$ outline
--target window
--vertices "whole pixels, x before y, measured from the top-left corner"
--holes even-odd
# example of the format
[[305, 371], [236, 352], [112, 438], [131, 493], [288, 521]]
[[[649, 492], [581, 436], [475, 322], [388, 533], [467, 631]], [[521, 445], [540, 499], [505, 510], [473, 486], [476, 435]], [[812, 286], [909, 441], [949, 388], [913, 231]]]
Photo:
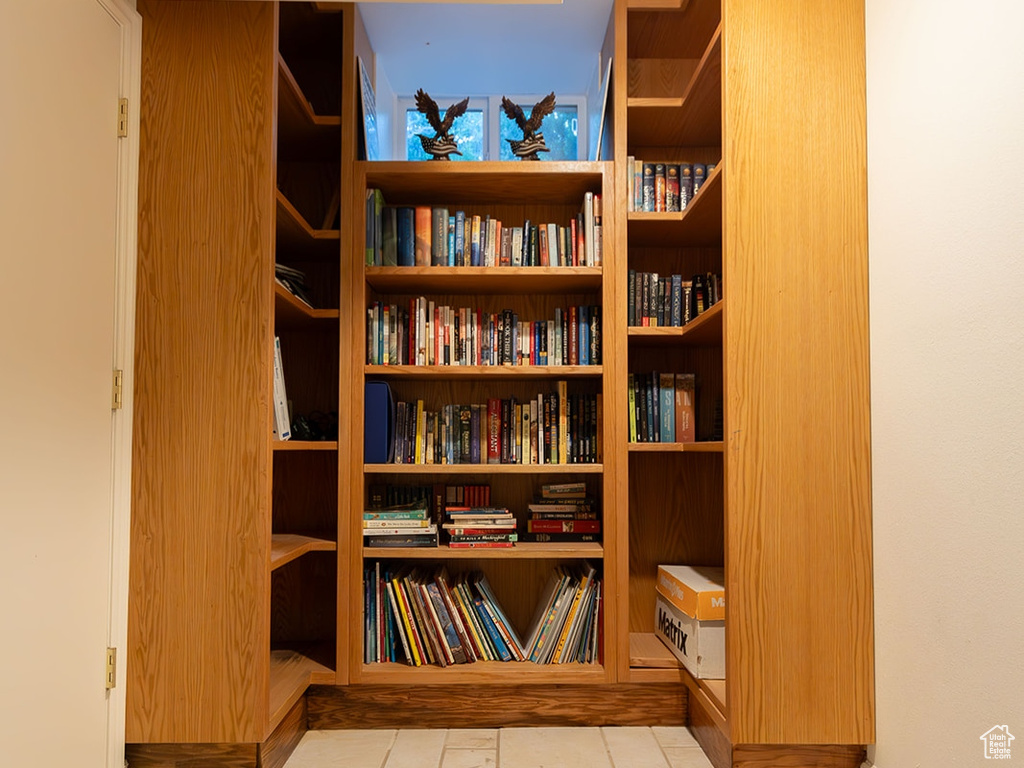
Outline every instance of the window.
[[[461, 155], [452, 155], [451, 160], [514, 160], [508, 140], [522, 138], [521, 132], [514, 122], [506, 117], [501, 107], [501, 95], [492, 97], [471, 99], [467, 112], [454, 123], [453, 132]], [[546, 117], [541, 128], [549, 152], [540, 153], [541, 159], [547, 161], [586, 159], [586, 121], [579, 118], [585, 112], [585, 101], [583, 97], [574, 96], [564, 97], [559, 96], [555, 111]], [[432, 138], [434, 134], [424, 115], [418, 112], [412, 98], [398, 99], [398, 112], [405, 115], [405, 134], [396, 137], [395, 157], [411, 160], [429, 160], [430, 156], [423, 149], [419, 134]], [[528, 116], [533, 106], [543, 96], [511, 96], [512, 100], [521, 105]], [[435, 98], [439, 105], [450, 105], [461, 98]]]

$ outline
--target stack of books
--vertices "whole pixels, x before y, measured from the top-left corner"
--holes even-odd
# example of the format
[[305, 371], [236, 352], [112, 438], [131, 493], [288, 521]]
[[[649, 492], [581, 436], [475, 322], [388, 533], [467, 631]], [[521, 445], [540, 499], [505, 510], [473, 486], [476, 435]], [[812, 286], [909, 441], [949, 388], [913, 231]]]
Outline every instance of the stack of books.
[[305, 280], [305, 274], [301, 271], [276, 262], [275, 267], [275, 281], [301, 301], [308, 305], [312, 308], [313, 304], [308, 291]]
[[601, 524], [598, 506], [595, 500], [587, 494], [585, 483], [550, 484], [542, 486], [540, 497], [528, 505], [527, 529], [523, 537], [523, 541], [542, 542], [600, 542]]
[[446, 506], [447, 521], [441, 525], [447, 535], [449, 548], [512, 548], [518, 539], [516, 520], [511, 512], [506, 508], [463, 506]]
[[408, 504], [363, 510], [364, 547], [436, 547], [438, 543], [438, 532], [437, 525], [431, 521], [427, 502], [421, 499]]
[[588, 562], [580, 565], [558, 567], [552, 574], [543, 593], [527, 634], [524, 649], [529, 660], [539, 664], [560, 663], [600, 663], [603, 657], [602, 612], [602, 593], [603, 583], [598, 577], [595, 569]]

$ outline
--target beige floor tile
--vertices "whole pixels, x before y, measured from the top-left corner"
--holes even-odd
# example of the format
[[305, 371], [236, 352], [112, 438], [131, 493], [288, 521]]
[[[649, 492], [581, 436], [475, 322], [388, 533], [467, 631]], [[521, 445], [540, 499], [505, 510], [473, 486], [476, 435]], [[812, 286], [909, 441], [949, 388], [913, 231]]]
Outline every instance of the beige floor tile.
[[498, 729], [448, 729], [447, 738], [445, 743], [447, 747], [466, 748], [497, 749], [498, 740]]
[[685, 727], [665, 727], [657, 726], [651, 728], [652, 732], [659, 744], [663, 747], [697, 747], [699, 746], [689, 729]]
[[403, 729], [398, 731], [397, 736], [388, 756], [385, 768], [436, 768], [440, 767], [447, 732], [443, 729]]
[[668, 768], [668, 764], [657, 741], [649, 727], [603, 727], [602, 731], [614, 768]]
[[381, 768], [396, 736], [396, 730], [329, 730], [327, 731], [307, 731], [286, 764], [286, 768]]
[[499, 733], [499, 768], [612, 768], [600, 729], [596, 728], [516, 728], [502, 729]]
[[712, 764], [699, 747], [664, 747], [663, 750], [669, 761], [670, 768], [713, 768]]
[[492, 749], [458, 748], [445, 748], [441, 768], [496, 768], [496, 751]]

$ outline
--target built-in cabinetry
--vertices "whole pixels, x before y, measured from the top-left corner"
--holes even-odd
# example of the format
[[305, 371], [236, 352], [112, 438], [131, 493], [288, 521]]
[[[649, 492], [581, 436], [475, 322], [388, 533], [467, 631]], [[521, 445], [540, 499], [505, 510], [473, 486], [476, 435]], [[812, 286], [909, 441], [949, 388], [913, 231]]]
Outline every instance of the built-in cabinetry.
[[[144, 33], [128, 725], [137, 765], [160, 753], [155, 744], [193, 745], [174, 754], [270, 755], [267, 743], [288, 745], [305, 728], [412, 725], [689, 724], [715, 765], [855, 765], [873, 734], [863, 4], [727, 0], [615, 0], [603, 54], [613, 57], [610, 160], [596, 163], [382, 163], [357, 160], [357, 53], [371, 70], [375, 58], [353, 5], [139, 1]], [[421, 668], [364, 660], [363, 569], [373, 559], [485, 572], [515, 625], [527, 625], [551, 567], [586, 559], [597, 566], [605, 582], [602, 663], [553, 666], [499, 662]], [[368, 464], [363, 457], [364, 384], [385, 380], [398, 400], [423, 399], [429, 407], [553, 391], [564, 380], [570, 393], [601, 394], [601, 462], [546, 466]], [[600, 366], [453, 367], [368, 365], [365, 314], [374, 301], [402, 304], [421, 295], [447, 305], [513, 310], [536, 320], [570, 304], [599, 305], [603, 314]], [[363, 549], [361, 515], [373, 485], [489, 483], [493, 501], [521, 513], [543, 482], [582, 481], [602, 505], [601, 543], [521, 544], [510, 550]], [[443, 206], [512, 221], [568, 221], [589, 192], [603, 200], [603, 264], [589, 267], [367, 267], [365, 195], [372, 188], [391, 205]], [[724, 565], [727, 600], [726, 680], [693, 680], [653, 635], [656, 566], [660, 563]], [[627, 377], [656, 370], [697, 376], [697, 442], [629, 443]], [[626, 319], [629, 270], [722, 276], [723, 300], [682, 328], [629, 327]], [[682, 213], [630, 212], [626, 157], [717, 165]], [[292, 412], [338, 423], [336, 440], [271, 440], [273, 337], [280, 337]], [[305, 271], [316, 309], [308, 308], [274, 283], [274, 261]]]

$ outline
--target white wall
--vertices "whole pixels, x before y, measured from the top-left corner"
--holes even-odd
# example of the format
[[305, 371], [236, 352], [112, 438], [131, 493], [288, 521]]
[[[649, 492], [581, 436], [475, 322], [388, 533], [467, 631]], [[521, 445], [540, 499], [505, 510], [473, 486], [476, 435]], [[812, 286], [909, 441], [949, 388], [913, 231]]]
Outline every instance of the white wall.
[[1015, 750], [1024, 761], [1024, 40], [1024, 5], [996, 0], [867, 0], [868, 127], [876, 635], [877, 746], [872, 759], [882, 768], [982, 765], [981, 733], [1000, 723], [1017, 737]]

